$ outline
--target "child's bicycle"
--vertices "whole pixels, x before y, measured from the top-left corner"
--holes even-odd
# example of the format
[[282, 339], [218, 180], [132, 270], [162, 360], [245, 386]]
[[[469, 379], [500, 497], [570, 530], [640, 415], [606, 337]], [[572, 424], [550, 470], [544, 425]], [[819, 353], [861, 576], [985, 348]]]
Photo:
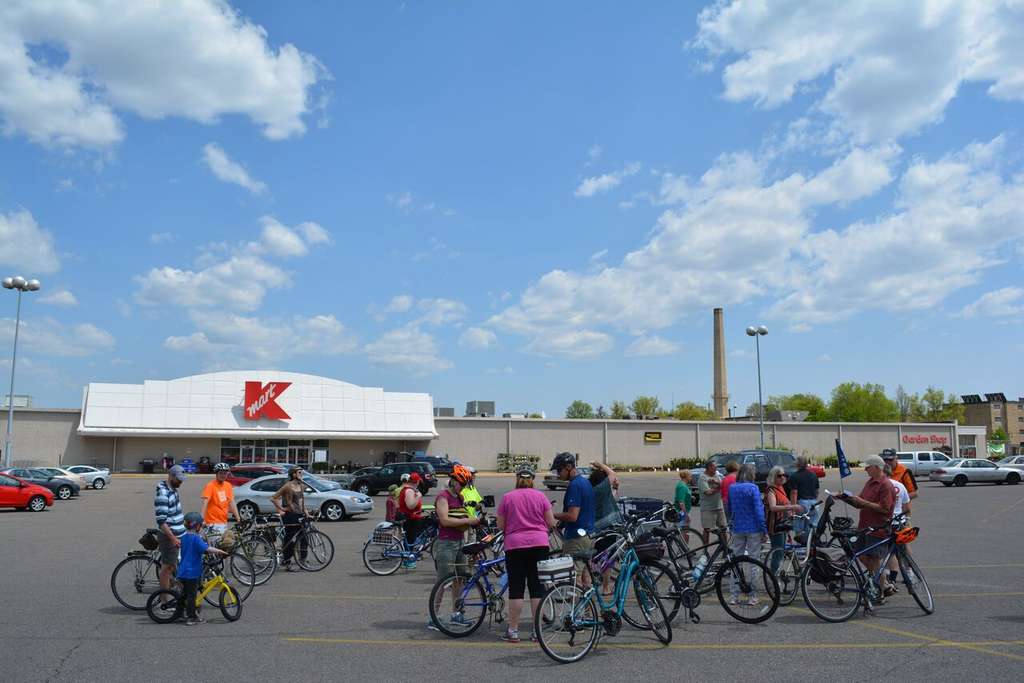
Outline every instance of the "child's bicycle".
[[[242, 602], [237, 591], [223, 576], [223, 559], [204, 559], [204, 571], [202, 581], [196, 596], [196, 607], [199, 608], [205, 599], [219, 589], [217, 605], [225, 619], [232, 622], [240, 618], [242, 610]], [[155, 622], [165, 624], [181, 619], [185, 611], [183, 592], [179, 590], [161, 589], [151, 594], [146, 605], [147, 614]], [[169, 608], [162, 603], [169, 603]]]
[[371, 573], [381, 576], [393, 575], [404, 563], [419, 561], [424, 553], [432, 553], [433, 544], [438, 532], [438, 523], [435, 516], [431, 515], [428, 522], [411, 545], [406, 539], [398, 525], [385, 522], [379, 524], [369, 536], [361, 551], [364, 564]]

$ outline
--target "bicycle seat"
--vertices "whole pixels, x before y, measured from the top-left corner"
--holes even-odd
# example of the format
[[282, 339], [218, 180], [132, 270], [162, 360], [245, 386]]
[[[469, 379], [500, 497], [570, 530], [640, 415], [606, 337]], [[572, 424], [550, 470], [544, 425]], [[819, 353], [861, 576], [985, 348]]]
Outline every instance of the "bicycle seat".
[[862, 530], [856, 529], [838, 529], [833, 531], [833, 535], [835, 536], [848, 538], [856, 536], [860, 534]]
[[676, 533], [675, 530], [670, 529], [663, 527], [655, 527], [649, 531], [652, 535], [661, 538], [667, 538]]
[[483, 552], [488, 545], [487, 543], [480, 541], [464, 545], [461, 550], [464, 555], [471, 556], [477, 555]]
[[584, 561], [588, 561], [593, 558], [594, 554], [593, 548], [588, 550], [584, 550], [572, 553], [571, 555], [574, 560]]

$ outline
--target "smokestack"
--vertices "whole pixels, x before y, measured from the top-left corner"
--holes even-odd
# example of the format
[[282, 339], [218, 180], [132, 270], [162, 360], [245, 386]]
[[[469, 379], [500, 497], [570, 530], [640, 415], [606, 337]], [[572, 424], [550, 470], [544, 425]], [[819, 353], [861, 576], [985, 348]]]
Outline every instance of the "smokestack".
[[714, 322], [714, 344], [713, 353], [714, 387], [713, 391], [714, 411], [718, 418], [723, 419], [729, 417], [729, 396], [727, 386], [723, 312], [723, 308], [715, 308], [713, 312]]

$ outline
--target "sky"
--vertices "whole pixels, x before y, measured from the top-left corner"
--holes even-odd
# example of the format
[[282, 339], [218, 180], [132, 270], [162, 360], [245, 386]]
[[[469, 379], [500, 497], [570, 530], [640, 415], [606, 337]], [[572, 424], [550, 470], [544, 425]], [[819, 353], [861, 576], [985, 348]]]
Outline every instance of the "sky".
[[[874, 382], [918, 392], [933, 384], [951, 393], [1024, 392], [1024, 6], [1015, 0], [976, 2], [756, 2], [368, 3], [84, 0], [47, 3], [11, 0], [0, 5], [0, 274], [40, 278], [42, 290], [24, 295], [15, 393], [32, 395], [36, 406], [78, 407], [88, 381], [138, 383], [219, 370], [275, 369], [312, 373], [385, 390], [426, 392], [460, 414], [468, 400], [495, 400], [499, 413], [531, 411], [558, 418], [575, 398], [605, 406], [640, 395], [709, 404], [712, 391], [712, 308], [724, 307], [730, 401], [741, 411], [758, 396], [754, 346], [744, 328], [764, 323], [761, 354], [764, 394], [827, 393], [842, 381]], [[0, 299], [0, 373], [9, 373], [16, 298], [6, 289]]]

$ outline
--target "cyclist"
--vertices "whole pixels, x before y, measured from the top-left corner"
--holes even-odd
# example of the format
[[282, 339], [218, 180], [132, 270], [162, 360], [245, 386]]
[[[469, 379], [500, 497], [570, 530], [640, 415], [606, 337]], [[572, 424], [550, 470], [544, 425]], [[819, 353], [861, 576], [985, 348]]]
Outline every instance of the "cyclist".
[[[798, 504], [791, 504], [784, 488], [787, 476], [783, 468], [779, 466], [773, 466], [769, 472], [766, 483], [765, 502], [767, 510], [767, 528], [772, 550], [785, 547], [786, 531], [777, 528], [787, 521], [792, 513], [802, 511], [802, 506]], [[770, 568], [773, 573], [777, 571], [783, 558], [781, 553], [776, 553], [772, 555]]]
[[[178, 490], [185, 478], [184, 468], [178, 464], [169, 468], [166, 480], [158, 483], [155, 490], [154, 505], [156, 525], [162, 533], [159, 540], [160, 560], [159, 582], [162, 589], [170, 589], [175, 570], [178, 563], [178, 550], [181, 545], [181, 538], [185, 533], [184, 518]], [[163, 608], [168, 608], [167, 602], [164, 602]]]
[[[741, 466], [737, 476], [737, 481], [730, 488], [730, 500], [732, 527], [732, 536], [729, 540], [731, 550], [736, 554], [757, 557], [762, 544], [768, 538], [763, 503], [761, 493], [755, 482], [756, 472], [754, 465], [749, 463]], [[729, 604], [736, 605], [743, 601], [739, 593], [739, 580], [734, 576], [732, 582]], [[756, 606], [760, 603], [755, 591], [745, 598], [745, 604]], [[757, 585], [757, 576], [748, 577], [752, 589]], [[727, 542], [722, 537], [721, 542]]]
[[712, 460], [708, 460], [704, 472], [701, 476], [698, 483], [700, 498], [701, 521], [703, 529], [703, 542], [706, 546], [709, 542], [711, 529], [718, 529], [726, 527], [726, 522], [721, 493], [722, 478], [717, 472], [717, 464]]
[[[680, 481], [676, 483], [674, 498], [674, 503], [679, 515], [678, 526], [680, 530], [684, 529], [688, 524], [689, 513], [692, 506], [692, 493], [690, 488], [690, 484], [692, 477], [689, 469], [684, 469], [679, 472], [679, 477]], [[689, 543], [688, 533], [684, 532], [684, 543]]]
[[[563, 501], [563, 512], [553, 514], [554, 518], [561, 523], [561, 528], [564, 540], [563, 550], [567, 556], [592, 550], [592, 540], [588, 534], [593, 533], [595, 502], [594, 491], [589, 481], [577, 471], [575, 455], [567, 452], [557, 454], [552, 464], [552, 469], [562, 481], [569, 481]], [[590, 578], [585, 562], [577, 560], [576, 564], [581, 586], [585, 589], [590, 586]]]
[[177, 576], [183, 587], [182, 597], [187, 615], [186, 625], [194, 625], [205, 621], [198, 615], [196, 600], [200, 580], [202, 573], [202, 556], [207, 552], [217, 555], [228, 555], [225, 551], [208, 545], [199, 533], [204, 521], [203, 516], [196, 512], [189, 512], [184, 518], [184, 524], [186, 532], [181, 539], [181, 561], [177, 571]]
[[228, 463], [220, 462], [214, 466], [215, 479], [206, 485], [202, 493], [203, 503], [201, 513], [204, 523], [212, 528], [215, 533], [222, 536], [226, 532], [229, 511], [237, 521], [240, 517], [235, 503], [232, 485], [227, 480], [230, 470]]
[[[439, 524], [438, 534], [433, 547], [436, 573], [439, 580], [455, 574], [466, 575], [466, 565], [461, 560], [462, 556], [461, 552], [465, 530], [479, 525], [480, 519], [475, 515], [470, 515], [459, 496], [473, 479], [468, 468], [461, 465], [455, 465], [450, 476], [447, 489], [438, 494], [435, 500], [435, 509]], [[462, 581], [455, 581], [452, 590], [452, 610], [451, 621], [455, 624], [469, 624], [464, 615], [458, 612], [455, 605], [462, 587]], [[430, 621], [427, 627], [437, 631], [437, 626]]]
[[468, 472], [470, 478], [468, 483], [462, 487], [461, 498], [462, 503], [469, 515], [475, 517], [481, 515], [483, 504], [483, 498], [475, 486], [475, 476], [476, 472], [475, 468], [467, 467], [460, 465], [454, 467], [460, 467]]
[[892, 465], [892, 474], [890, 478], [903, 484], [907, 491], [910, 498], [915, 499], [918, 495], [918, 489], [914, 475], [902, 464], [898, 460], [896, 451], [892, 449], [884, 449], [881, 456], [884, 461]]
[[[884, 460], [877, 455], [868, 455], [864, 461], [864, 467], [870, 477], [859, 496], [849, 496], [844, 492], [836, 496], [859, 510], [858, 529], [881, 526], [889, 522], [895, 502], [895, 493], [884, 472]], [[885, 546], [881, 545], [877, 548], [859, 556], [860, 561], [873, 576], [879, 569], [882, 554], [885, 550]], [[885, 529], [859, 535], [857, 542], [858, 551], [876, 543], [887, 535]], [[888, 584], [887, 577], [882, 577], [883, 586], [878, 586], [883, 592], [887, 591]]]
[[591, 462], [592, 470], [589, 481], [594, 490], [595, 502], [595, 517], [594, 530], [597, 532], [621, 522], [622, 517], [616, 500], [615, 493], [619, 485], [619, 481], [613, 469], [599, 462]]
[[[895, 497], [893, 512], [893, 519], [902, 514], [910, 516], [911, 499], [908, 491], [902, 482], [892, 478], [893, 470], [891, 461], [886, 461], [884, 471], [894, 489]], [[890, 591], [885, 594], [887, 595], [897, 591], [896, 584], [899, 569], [897, 556], [891, 556], [887, 565]], [[910, 549], [909, 544], [905, 546], [905, 551], [909, 553]], [[899, 529], [906, 525], [905, 521]]]
[[725, 465], [726, 474], [722, 480], [721, 487], [721, 496], [723, 508], [727, 519], [729, 518], [729, 510], [728, 493], [731, 486], [737, 479], [739, 469], [739, 465], [735, 460], [731, 460]]
[[[497, 524], [504, 532], [504, 538], [509, 597], [508, 626], [501, 639], [510, 642], [519, 642], [520, 615], [525, 589], [529, 588], [532, 616], [537, 612], [544, 589], [537, 575], [537, 563], [549, 556], [548, 531], [556, 526], [556, 520], [547, 497], [542, 493], [533, 488], [535, 475], [531, 468], [525, 467], [517, 470], [514, 490], [504, 495], [497, 509]], [[536, 639], [536, 633], [530, 639]]]
[[[271, 501], [280, 516], [285, 529], [283, 544], [283, 565], [288, 572], [300, 571], [297, 567], [292, 565], [292, 561], [295, 549], [293, 541], [300, 529], [302, 520], [309, 516], [305, 508], [304, 499], [305, 484], [302, 479], [303, 472], [301, 468], [297, 467], [288, 471], [288, 481], [271, 497]], [[305, 557], [306, 547], [299, 547], [300, 557]]]
[[810, 528], [815, 528], [818, 520], [818, 509], [811, 507], [817, 502], [819, 490], [818, 476], [807, 468], [809, 462], [807, 456], [798, 456], [796, 459], [797, 469], [787, 480], [785, 488], [792, 503], [801, 505], [805, 510], [809, 510], [810, 519], [809, 523], [801, 519], [796, 521], [794, 525], [794, 532], [799, 533], [803, 531], [805, 526], [809, 524]]
[[[414, 472], [406, 480], [403, 476], [403, 483], [398, 496], [399, 511], [404, 518], [403, 525], [407, 543], [412, 546], [422, 529], [424, 522], [422, 508], [422, 495], [418, 488], [421, 480], [420, 475]], [[403, 565], [407, 569], [413, 569], [416, 565], [415, 560], [406, 560]]]

